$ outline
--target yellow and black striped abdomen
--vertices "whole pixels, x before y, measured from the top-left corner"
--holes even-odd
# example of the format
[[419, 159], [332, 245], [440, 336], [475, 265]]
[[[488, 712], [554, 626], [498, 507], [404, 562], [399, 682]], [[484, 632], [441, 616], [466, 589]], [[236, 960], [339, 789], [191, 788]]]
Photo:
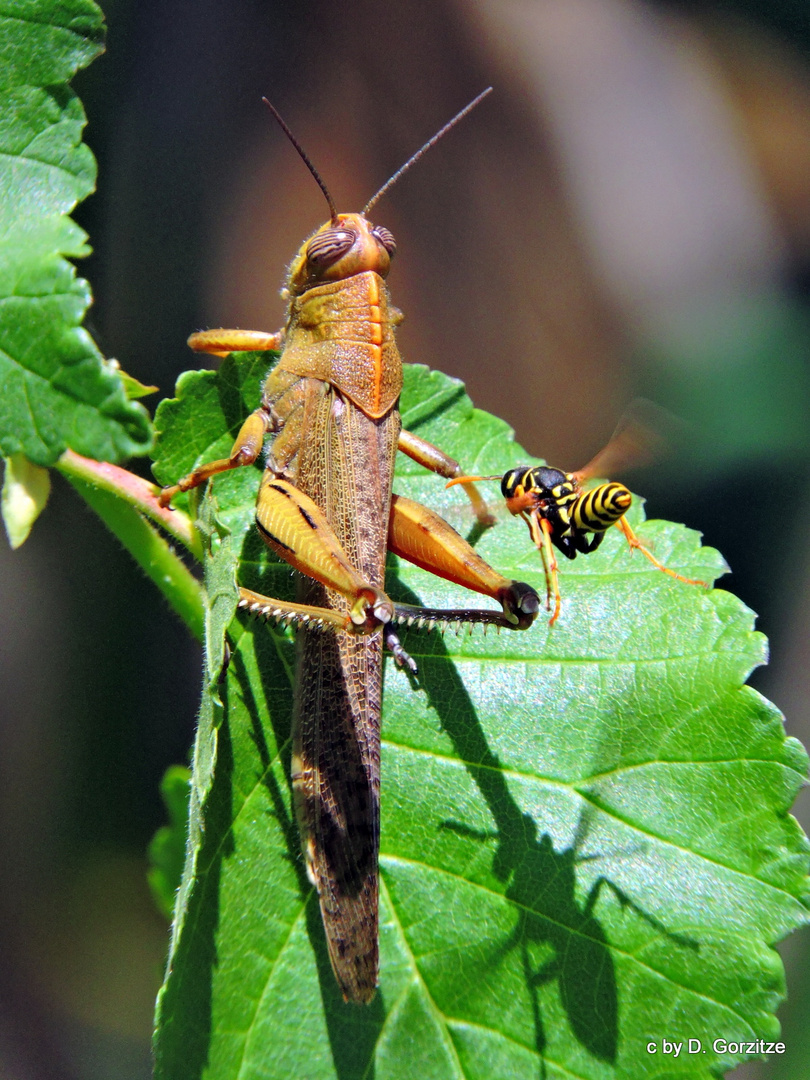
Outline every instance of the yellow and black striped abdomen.
[[579, 495], [570, 511], [571, 521], [576, 528], [583, 531], [596, 532], [603, 532], [621, 518], [631, 506], [632, 498], [630, 491], [623, 485], [615, 482], [608, 482]]

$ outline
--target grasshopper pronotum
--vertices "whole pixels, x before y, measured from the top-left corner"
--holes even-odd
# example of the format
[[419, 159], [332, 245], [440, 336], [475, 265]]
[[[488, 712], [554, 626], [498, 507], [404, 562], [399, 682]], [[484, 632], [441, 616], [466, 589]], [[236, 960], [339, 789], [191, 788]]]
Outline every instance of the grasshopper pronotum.
[[[317, 890], [331, 962], [345, 999], [367, 1003], [374, 995], [378, 974], [379, 738], [384, 642], [400, 662], [415, 667], [393, 630], [397, 622], [467, 620], [525, 630], [534, 620], [541, 604], [534, 588], [499, 575], [445, 522], [427, 507], [392, 494], [394, 459], [398, 449], [446, 479], [461, 475], [459, 464], [427, 442], [401, 428], [398, 406], [403, 371], [393, 332], [403, 315], [390, 305], [385, 281], [396, 244], [390, 232], [369, 222], [365, 215], [396, 177], [482, 99], [482, 93], [438, 133], [370, 201], [360, 214], [339, 214], [323, 182], [278, 114], [272, 110], [323, 190], [329, 204], [330, 219], [305, 242], [291, 265], [284, 295], [289, 302], [286, 326], [278, 334], [214, 329], [190, 337], [192, 349], [222, 355], [238, 350], [281, 350], [281, 356], [264, 385], [261, 405], [244, 421], [229, 458], [202, 465], [161, 494], [162, 504], [218, 473], [255, 462], [269, 432], [272, 436], [256, 509], [256, 524], [267, 545], [303, 575], [296, 605], [241, 590], [241, 605], [260, 614], [282, 616], [306, 628], [299, 634], [296, 701], [293, 728], [292, 783], [307, 872]], [[503, 611], [420, 609], [394, 604], [383, 591], [386, 550], [501, 603]], [[482, 521], [487, 508], [471, 484], [466, 489]]]

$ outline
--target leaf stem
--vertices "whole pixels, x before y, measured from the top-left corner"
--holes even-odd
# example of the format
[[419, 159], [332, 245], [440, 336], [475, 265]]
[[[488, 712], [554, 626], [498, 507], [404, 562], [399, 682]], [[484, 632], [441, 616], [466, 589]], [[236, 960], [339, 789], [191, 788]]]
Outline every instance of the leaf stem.
[[157, 586], [196, 638], [202, 642], [204, 635], [204, 609], [201, 585], [166, 540], [145, 518], [146, 513], [157, 520], [199, 558], [201, 551], [199, 536], [186, 515], [159, 508], [155, 496], [157, 487], [119, 467], [85, 458], [71, 451], [65, 451], [56, 466], [130, 553], [148, 576]]
[[171, 536], [182, 544], [201, 563], [203, 558], [202, 540], [191, 519], [184, 512], [163, 507], [157, 502], [158, 486], [118, 466], [84, 457], [71, 450], [66, 450], [57, 463], [57, 468], [69, 479], [78, 478], [96, 489], [105, 490], [127, 503], [158, 524]]

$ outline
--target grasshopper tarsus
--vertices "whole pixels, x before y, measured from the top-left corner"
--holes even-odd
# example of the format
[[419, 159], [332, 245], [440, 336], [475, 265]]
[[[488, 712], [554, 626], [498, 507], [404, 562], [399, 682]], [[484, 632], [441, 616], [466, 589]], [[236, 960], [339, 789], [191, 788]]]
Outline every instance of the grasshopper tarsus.
[[516, 630], [528, 628], [534, 620], [540, 605], [536, 592], [527, 584], [512, 581], [510, 590], [504, 594], [504, 610], [464, 608], [454, 609], [429, 608], [397, 603], [395, 607], [394, 621], [401, 625], [429, 631], [439, 626], [444, 630], [449, 626], [455, 626], [457, 635], [465, 626], [471, 633], [474, 627], [480, 625], [485, 628], [489, 625]]
[[407, 667], [412, 672], [414, 676], [418, 676], [418, 667], [416, 663], [407, 651], [403, 647], [399, 638], [389, 623], [383, 630], [383, 637], [387, 647], [394, 657], [396, 664], [401, 668]]
[[170, 485], [162, 488], [157, 496], [158, 505], [162, 508], [173, 512], [174, 508], [171, 504], [171, 500], [182, 491], [179, 485]]

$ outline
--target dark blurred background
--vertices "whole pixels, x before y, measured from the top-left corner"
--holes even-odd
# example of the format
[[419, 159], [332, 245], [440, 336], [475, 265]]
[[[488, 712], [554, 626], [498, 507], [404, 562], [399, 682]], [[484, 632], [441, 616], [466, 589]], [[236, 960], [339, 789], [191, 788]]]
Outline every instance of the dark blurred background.
[[[179, 371], [197, 364], [184, 346], [190, 330], [221, 325], [273, 330], [281, 326], [283, 270], [305, 236], [325, 218], [323, 197], [259, 100], [264, 93], [277, 105], [319, 168], [341, 209], [358, 209], [414, 150], [486, 84], [497, 91], [376, 206], [373, 217], [395, 233], [400, 251], [390, 279], [394, 300], [408, 314], [399, 339], [405, 360], [427, 363], [465, 380], [475, 403], [508, 419], [526, 449], [568, 469], [581, 466], [605, 443], [628, 401], [643, 393], [690, 421], [689, 440], [670, 463], [633, 478], [653, 514], [687, 522], [723, 551], [734, 572], [723, 583], [761, 614], [758, 625], [772, 640], [772, 664], [752, 681], [788, 713], [788, 731], [807, 740], [810, 607], [810, 312], [810, 9], [804, 0], [670, 3], [629, 0], [313, 0], [305, 4], [256, 0], [107, 0], [108, 52], [75, 81], [90, 118], [86, 138], [99, 160], [99, 192], [76, 212], [96, 251], [80, 268], [97, 296], [89, 319], [101, 347], [130, 373], [169, 394]], [[139, 1080], [150, 1075], [149, 1034], [168, 936], [145, 888], [145, 846], [165, 817], [157, 787], [166, 765], [186, 759], [197, 703], [201, 657], [184, 630], [95, 518], [57, 476], [52, 501], [27, 544], [14, 555], [0, 544], [0, 738], [0, 1075], [9, 1080]], [[783, 946], [791, 998], [781, 1011], [787, 1055], [737, 1070], [736, 1080], [786, 1080], [809, 1074], [808, 933]], [[803, 798], [795, 809], [807, 827], [810, 805]]]

